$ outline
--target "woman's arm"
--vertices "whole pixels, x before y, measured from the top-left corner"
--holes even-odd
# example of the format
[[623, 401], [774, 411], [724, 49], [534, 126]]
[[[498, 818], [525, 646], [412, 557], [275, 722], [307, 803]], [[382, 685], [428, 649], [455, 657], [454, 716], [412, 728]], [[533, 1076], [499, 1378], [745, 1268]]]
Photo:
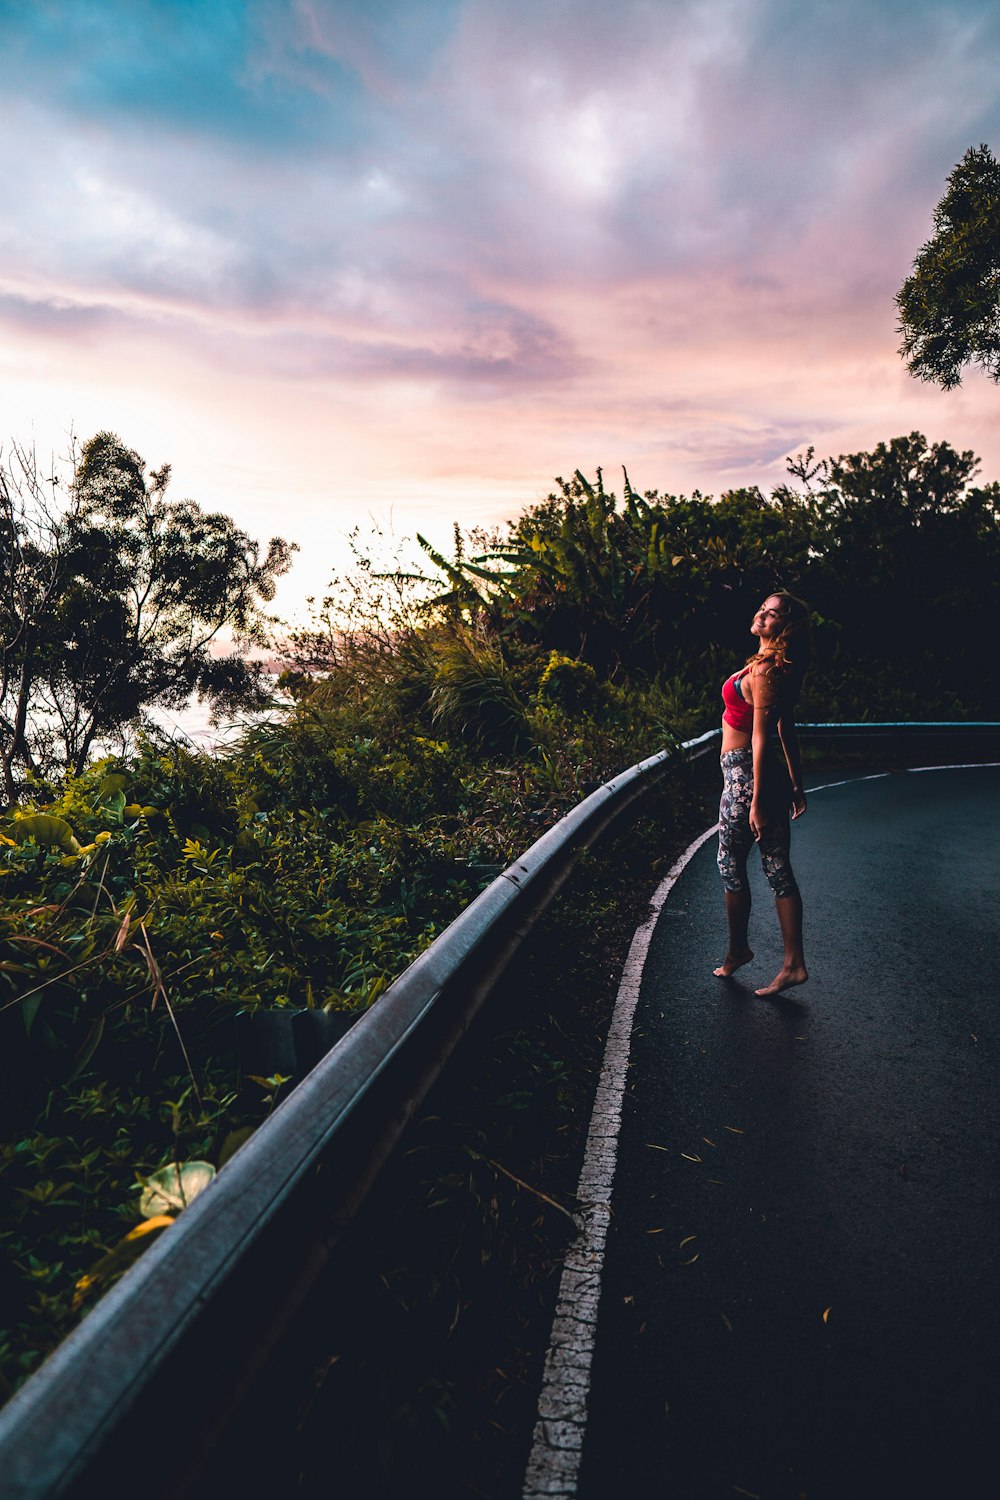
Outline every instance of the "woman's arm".
[[796, 818], [806, 811], [806, 798], [802, 783], [803, 782], [801, 756], [797, 732], [794, 704], [782, 709], [777, 722], [777, 732], [785, 758], [792, 785], [791, 816]]
[[777, 720], [778, 710], [778, 686], [773, 668], [751, 669], [749, 680], [750, 694], [754, 709], [752, 740], [753, 770], [753, 796], [749, 813], [749, 822], [754, 838], [759, 841], [766, 821], [766, 780], [768, 769], [768, 737]]

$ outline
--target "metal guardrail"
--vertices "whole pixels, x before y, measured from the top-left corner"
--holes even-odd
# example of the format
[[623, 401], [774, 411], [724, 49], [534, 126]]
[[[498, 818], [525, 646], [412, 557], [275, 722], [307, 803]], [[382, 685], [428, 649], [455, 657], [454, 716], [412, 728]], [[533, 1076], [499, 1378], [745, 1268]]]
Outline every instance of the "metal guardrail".
[[859, 721], [838, 723], [803, 723], [798, 726], [799, 731], [808, 735], [829, 734], [838, 738], [860, 734], [865, 736], [898, 734], [904, 736], [912, 734], [951, 735], [970, 735], [976, 738], [986, 733], [1000, 734], [1000, 721]]
[[[357, 1022], [144, 1257], [100, 1302], [0, 1413], [0, 1491], [6, 1500], [127, 1493], [139, 1482], [146, 1496], [187, 1496], [205, 1471], [214, 1448], [316, 1282], [382, 1165], [523, 938], [567, 877], [580, 850], [590, 845], [677, 762], [711, 752], [719, 729], [646, 759], [603, 785], [562, 818], [488, 886]], [[1000, 724], [935, 725], [801, 725], [803, 734], [935, 731], [1000, 731]]]
[[[220, 1437], [324, 1268], [371, 1183], [524, 936], [569, 874], [578, 852], [591, 844], [677, 762], [678, 751], [662, 751], [615, 777], [578, 804], [489, 885], [351, 1028], [142, 1259], [99, 1303], [0, 1413], [0, 1493], [8, 1500], [127, 1491], [140, 1479], [144, 1495], [187, 1495]], [[697, 757], [710, 749], [718, 730], [680, 748], [683, 756]]]

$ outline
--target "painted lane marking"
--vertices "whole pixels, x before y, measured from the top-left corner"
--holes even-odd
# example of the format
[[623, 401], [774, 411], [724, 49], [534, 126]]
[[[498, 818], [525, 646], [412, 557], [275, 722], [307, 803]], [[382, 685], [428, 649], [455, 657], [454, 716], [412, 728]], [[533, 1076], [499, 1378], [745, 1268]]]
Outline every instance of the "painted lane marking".
[[994, 768], [1000, 767], [1000, 762], [978, 762], [974, 763], [962, 763], [951, 765], [938, 765], [911, 767], [906, 768], [909, 773], [916, 773], [940, 770]]
[[[947, 765], [938, 765], [909, 767], [903, 768], [906, 774], [945, 770], [992, 768], [1000, 767], [1000, 762], [976, 762], [974, 763], [959, 763]], [[892, 772], [873, 773], [862, 776], [850, 777], [837, 781], [806, 789], [807, 797], [820, 791], [877, 779], [884, 779], [897, 773]]]
[[545, 1365], [534, 1436], [523, 1491], [523, 1500], [575, 1495], [586, 1426], [587, 1405], [608, 1226], [634, 1015], [650, 943], [667, 896], [694, 855], [719, 830], [717, 823], [700, 835], [682, 854], [653, 894], [648, 917], [636, 930], [624, 966], [608, 1036], [577, 1192], [581, 1208], [576, 1217], [578, 1236], [566, 1255]]
[[827, 783], [815, 788], [805, 788], [807, 797], [821, 791], [846, 785], [853, 785], [859, 782], [877, 779], [883, 779], [893, 773], [874, 773], [859, 777], [851, 777], [831, 783]]

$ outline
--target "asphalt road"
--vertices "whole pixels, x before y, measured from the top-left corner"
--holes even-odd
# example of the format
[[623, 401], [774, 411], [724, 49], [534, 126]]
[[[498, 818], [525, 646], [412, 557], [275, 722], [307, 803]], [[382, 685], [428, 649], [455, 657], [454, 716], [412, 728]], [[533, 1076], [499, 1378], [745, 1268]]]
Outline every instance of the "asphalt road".
[[781, 964], [774, 909], [755, 856], [754, 964], [728, 982], [711, 976], [726, 944], [713, 839], [696, 855], [671, 894], [653, 939], [637, 1011], [578, 1494], [585, 1500], [640, 1496], [703, 1500], [741, 1495], [770, 1500], [977, 1496], [995, 1493], [1000, 1299], [997, 1282], [998, 1011], [1000, 768], [898, 773], [819, 790], [793, 832], [793, 862], [805, 897], [809, 985], [773, 1001], [752, 996]]

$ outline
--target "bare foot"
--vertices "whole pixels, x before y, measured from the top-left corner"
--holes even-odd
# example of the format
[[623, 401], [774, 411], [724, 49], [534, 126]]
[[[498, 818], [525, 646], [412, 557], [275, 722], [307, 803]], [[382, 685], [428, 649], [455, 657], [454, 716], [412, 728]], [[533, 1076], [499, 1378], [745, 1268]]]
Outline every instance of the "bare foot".
[[806, 982], [808, 978], [808, 973], [804, 965], [797, 966], [787, 966], [782, 969], [770, 985], [755, 990], [755, 994], [759, 996], [766, 996], [775, 995], [789, 988]]
[[747, 947], [734, 952], [728, 951], [722, 964], [713, 970], [713, 974], [718, 977], [729, 977], [741, 967], [750, 962], [754, 956], [753, 951]]

